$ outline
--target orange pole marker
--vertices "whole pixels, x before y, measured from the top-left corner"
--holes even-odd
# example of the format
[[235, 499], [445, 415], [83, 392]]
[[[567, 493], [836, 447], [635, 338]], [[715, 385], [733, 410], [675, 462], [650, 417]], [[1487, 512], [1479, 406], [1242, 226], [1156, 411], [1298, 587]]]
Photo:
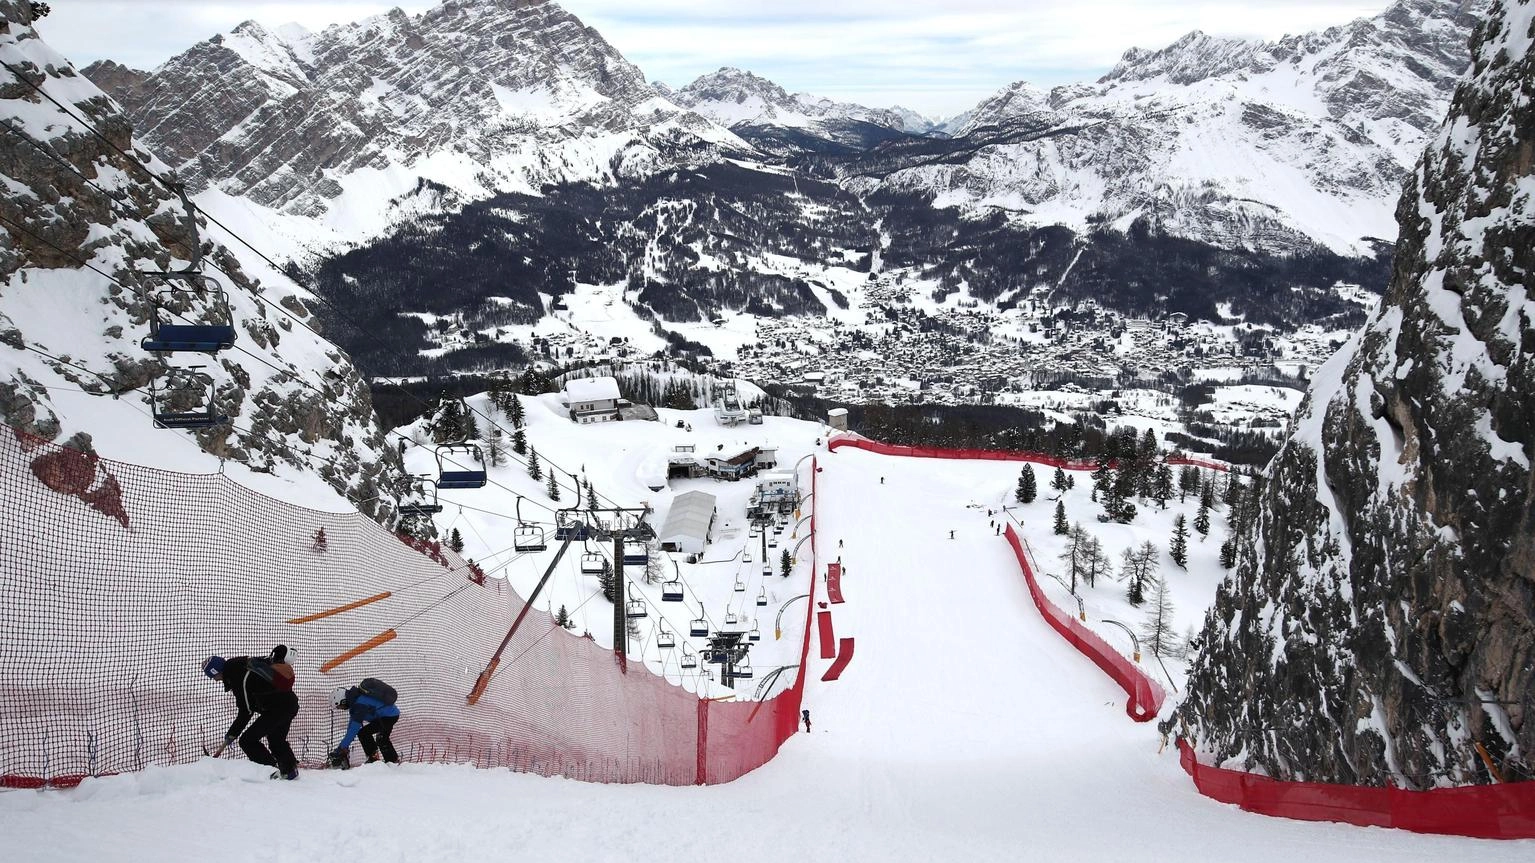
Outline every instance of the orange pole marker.
[[393, 592], [386, 591], [348, 604], [310, 615], [288, 620], [287, 624], [304, 624], [346, 612], [391, 597]]
[[397, 637], [395, 629], [389, 629], [361, 644], [343, 653], [321, 665], [320, 669], [321, 673], [327, 673], [346, 662], [366, 652], [389, 642]]

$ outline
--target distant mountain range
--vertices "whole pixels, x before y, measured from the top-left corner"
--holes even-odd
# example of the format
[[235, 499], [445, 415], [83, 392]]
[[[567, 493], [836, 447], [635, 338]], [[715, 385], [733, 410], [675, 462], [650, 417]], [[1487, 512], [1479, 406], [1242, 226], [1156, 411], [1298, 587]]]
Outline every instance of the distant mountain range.
[[227, 214], [314, 288], [390, 336], [387, 362], [418, 369], [435, 341], [417, 313], [454, 316], [482, 339], [495, 324], [536, 322], [578, 282], [628, 285], [623, 298], [657, 325], [741, 313], [766, 316], [823, 314], [832, 299], [814, 283], [844, 269], [914, 278], [919, 290], [998, 311], [1029, 298], [1054, 304], [1089, 298], [1129, 314], [1216, 316], [1215, 309], [1288, 328], [1342, 311], [1327, 287], [1338, 280], [1383, 289], [1400, 184], [1445, 108], [1483, 0], [1400, 0], [1376, 17], [1270, 43], [1189, 35], [1158, 51], [1134, 49], [1103, 79], [1045, 90], [1017, 81], [941, 126], [901, 108], [876, 109], [798, 94], [743, 70], [724, 68], [675, 90], [652, 83], [596, 32], [550, 1], [448, 0], [417, 16], [396, 12], [315, 33], [267, 30], [252, 22], [198, 44], [150, 73], [101, 62], [83, 71], [119, 99], [145, 141], [190, 181], [209, 210]]

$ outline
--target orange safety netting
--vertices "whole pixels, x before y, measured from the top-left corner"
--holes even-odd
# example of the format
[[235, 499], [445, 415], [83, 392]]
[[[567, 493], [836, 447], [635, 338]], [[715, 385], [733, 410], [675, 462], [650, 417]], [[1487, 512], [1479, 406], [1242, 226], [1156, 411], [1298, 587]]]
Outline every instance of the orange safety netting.
[[[323, 513], [269, 499], [219, 475], [190, 475], [98, 459], [0, 427], [0, 718], [0, 786], [71, 786], [83, 777], [193, 761], [220, 742], [234, 714], [233, 699], [198, 670], [206, 655], [264, 655], [279, 642], [291, 648], [301, 709], [288, 738], [303, 765], [319, 766], [345, 730], [346, 714], [329, 708], [329, 690], [373, 675], [397, 687], [403, 716], [392, 737], [404, 760], [463, 762], [594, 781], [681, 784], [730, 781], [768, 761], [797, 726], [805, 675], [784, 672], [794, 683], [767, 702], [715, 702], [685, 690], [675, 658], [659, 675], [634, 661], [623, 674], [613, 654], [533, 609], [506, 651], [481, 700], [470, 706], [465, 697], [525, 602], [501, 580], [488, 579], [446, 547], [399, 538], [358, 513]], [[807, 605], [800, 669], [806, 660], [812, 599]]]

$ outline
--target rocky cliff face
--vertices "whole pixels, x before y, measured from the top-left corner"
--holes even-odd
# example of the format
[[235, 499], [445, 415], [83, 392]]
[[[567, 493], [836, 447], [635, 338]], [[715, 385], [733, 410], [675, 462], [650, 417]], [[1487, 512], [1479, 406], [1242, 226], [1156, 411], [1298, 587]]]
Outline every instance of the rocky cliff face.
[[198, 44], [136, 83], [101, 65], [87, 70], [121, 102], [144, 136], [197, 189], [215, 188], [291, 216], [307, 218], [349, 240], [368, 237], [400, 219], [423, 193], [470, 201], [504, 191], [536, 191], [542, 184], [633, 177], [751, 149], [729, 132], [663, 98], [634, 67], [596, 33], [554, 3], [541, 0], [448, 0], [416, 17], [399, 10], [315, 34], [270, 32], [253, 22]]
[[1413, 787], [1490, 781], [1476, 748], [1483, 747], [1505, 778], [1530, 780], [1535, 741], [1535, 418], [1535, 114], [1535, 0], [1498, 0], [1475, 33], [1471, 70], [1456, 88], [1448, 119], [1423, 154], [1397, 207], [1400, 235], [1393, 281], [1378, 317], [1321, 372], [1240, 531], [1240, 562], [1209, 613], [1186, 699], [1175, 714], [1206, 756], [1278, 777]]
[[[205, 270], [226, 288], [237, 329], [236, 347], [214, 356], [178, 354], [161, 360], [139, 348], [159, 285], [136, 271], [185, 267], [193, 256], [193, 236], [179, 198], [148, 174], [170, 175], [169, 166], [155, 158], [114, 103], [38, 37], [28, 2], [0, 0], [0, 57], [20, 74], [0, 70], [0, 119], [7, 127], [0, 139], [0, 357], [0, 421], [73, 447], [145, 464], [212, 470], [224, 459], [263, 473], [318, 476], [382, 521], [390, 517], [389, 497], [403, 485], [397, 452], [376, 424], [366, 383], [342, 353], [310, 330], [309, 294], [260, 262], [247, 262], [200, 231]], [[233, 419], [231, 425], [192, 433], [152, 429], [146, 387], [152, 384], [179, 400], [167, 377], [167, 365], [202, 365], [214, 380], [214, 405]], [[217, 312], [205, 296], [179, 303], [182, 323], [212, 322]], [[84, 119], [87, 127], [39, 94], [34, 85]], [[136, 76], [121, 67], [115, 74], [130, 87]]]
[[801, 93], [792, 95], [775, 82], [739, 69], [726, 67], [696, 79], [672, 95], [676, 101], [726, 126], [733, 126], [739, 123], [796, 127], [813, 127], [824, 121], [860, 121], [899, 131], [922, 133], [931, 128], [933, 123], [904, 108], [876, 109]]
[[[877, 188], [932, 193], [941, 205], [1004, 209], [1029, 222], [1082, 228], [1107, 224], [1123, 230], [1139, 219], [1161, 233], [1231, 247], [1292, 253], [1321, 245], [1342, 253], [1366, 253], [1374, 238], [1392, 236], [1391, 208], [1403, 179], [1442, 116], [1453, 85], [1469, 60], [1464, 46], [1486, 0], [1400, 0], [1375, 18], [1271, 43], [1218, 39], [1195, 32], [1159, 51], [1132, 50], [1098, 83], [1060, 86], [1047, 93], [1023, 83], [1012, 84], [944, 127], [954, 135], [975, 138], [968, 155], [881, 175]], [[1020, 129], [1047, 132], [1039, 135], [998, 134]]]

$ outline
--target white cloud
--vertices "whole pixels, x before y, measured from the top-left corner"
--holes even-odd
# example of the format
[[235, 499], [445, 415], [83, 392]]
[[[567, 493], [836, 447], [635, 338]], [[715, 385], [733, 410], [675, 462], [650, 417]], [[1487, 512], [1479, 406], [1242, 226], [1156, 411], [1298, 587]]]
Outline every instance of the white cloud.
[[[1252, 0], [1220, 3], [1149, 0], [1070, 4], [1052, 0], [946, 0], [941, 4], [903, 0], [789, 0], [710, 3], [699, 0], [570, 0], [562, 4], [597, 30], [650, 77], [677, 86], [722, 66], [747, 68], [792, 90], [880, 105], [900, 103], [934, 115], [953, 115], [1011, 81], [1026, 80], [1044, 86], [1099, 77], [1130, 47], [1160, 48], [1194, 28], [1219, 36], [1271, 39], [1342, 23], [1380, 12], [1389, 0]], [[312, 29], [381, 13], [396, 5], [415, 14], [434, 4], [427, 2], [216, 0], [75, 0], [55, 3], [53, 15], [40, 24], [46, 39], [81, 64], [104, 56], [142, 68], [151, 68], [196, 42], [251, 18], [273, 26], [294, 20]]]

